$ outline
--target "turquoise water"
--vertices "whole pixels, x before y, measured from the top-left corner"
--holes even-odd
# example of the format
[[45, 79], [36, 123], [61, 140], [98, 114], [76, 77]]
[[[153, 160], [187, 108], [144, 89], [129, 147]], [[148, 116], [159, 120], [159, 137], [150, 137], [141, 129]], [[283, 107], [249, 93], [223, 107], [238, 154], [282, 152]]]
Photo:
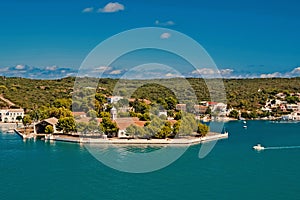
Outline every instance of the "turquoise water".
[[248, 129], [243, 129], [241, 122], [230, 122], [225, 125], [230, 134], [229, 139], [219, 141], [211, 152], [203, 159], [198, 159], [199, 145], [191, 146], [181, 158], [169, 166], [161, 170], [145, 174], [132, 174], [120, 172], [109, 168], [99, 162], [84, 148], [77, 144], [56, 142], [52, 144], [43, 141], [31, 142], [24, 142], [15, 134], [0, 133], [0, 199], [98, 199], [105, 200], [166, 199], [178, 200], [187, 199], [251, 199], [255, 198], [262, 199], [300, 199], [299, 189], [300, 185], [300, 152], [300, 148], [269, 149], [259, 152], [252, 150], [253, 145], [260, 143], [267, 147], [275, 147], [300, 146], [299, 124], [277, 124], [264, 121], [248, 121]]

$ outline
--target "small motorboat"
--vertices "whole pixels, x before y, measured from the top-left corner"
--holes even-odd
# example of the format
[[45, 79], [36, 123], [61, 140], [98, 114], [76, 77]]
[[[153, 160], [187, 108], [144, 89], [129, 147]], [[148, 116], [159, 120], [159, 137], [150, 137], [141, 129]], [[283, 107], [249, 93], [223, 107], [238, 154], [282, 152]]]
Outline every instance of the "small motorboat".
[[258, 144], [254, 146], [253, 145], [253, 149], [257, 150], [258, 151], [264, 150], [266, 148], [260, 145], [262, 144]]
[[244, 124], [243, 128], [247, 128], [246, 124], [245, 126]]
[[244, 121], [242, 122], [245, 124], [248, 122]]

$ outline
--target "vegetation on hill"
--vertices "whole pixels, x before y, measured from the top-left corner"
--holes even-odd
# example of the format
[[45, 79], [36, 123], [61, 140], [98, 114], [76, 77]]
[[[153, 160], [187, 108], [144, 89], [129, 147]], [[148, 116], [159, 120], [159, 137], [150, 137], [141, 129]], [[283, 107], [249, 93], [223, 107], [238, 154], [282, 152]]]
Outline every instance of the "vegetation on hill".
[[[197, 101], [210, 100], [210, 96], [204, 80], [195, 78], [188, 78], [187, 81], [192, 87], [193, 91], [186, 88], [179, 79], [165, 79], [155, 82], [147, 80], [125, 80], [109, 79], [83, 78], [76, 79], [79, 83], [80, 87], [76, 87], [77, 91], [74, 91], [74, 86], [75, 78], [71, 77], [55, 80], [36, 80], [21, 78], [12, 78], [0, 77], [0, 93], [6, 98], [10, 100], [19, 106], [27, 109], [27, 111], [34, 110], [43, 106], [48, 107], [69, 107], [73, 93], [75, 97], [73, 104], [73, 109], [80, 108], [80, 110], [88, 111], [91, 106], [100, 111], [105, 111], [101, 104], [106, 101], [105, 96], [114, 95], [122, 95], [139, 99], [147, 99], [151, 101], [158, 101], [171, 97], [177, 100], [184, 99], [192, 99], [194, 91], [197, 97]], [[224, 84], [226, 91], [227, 103], [229, 107], [235, 108], [241, 110], [248, 110], [253, 111], [263, 106], [268, 99], [272, 99], [277, 93], [283, 91], [291, 93], [300, 91], [300, 78], [271, 78], [267, 79], [225, 79]], [[97, 89], [90, 88], [90, 82], [97, 86]], [[3, 107], [7, 106], [5, 102], [0, 101], [0, 106]], [[205, 80], [212, 85], [215, 79]], [[218, 93], [221, 88], [213, 88], [214, 92]], [[170, 90], [164, 85], [173, 85]], [[62, 99], [66, 102], [58, 102]], [[95, 103], [95, 95], [97, 100]], [[288, 101], [293, 101], [293, 98]], [[169, 103], [167, 102], [159, 102], [162, 103]]]

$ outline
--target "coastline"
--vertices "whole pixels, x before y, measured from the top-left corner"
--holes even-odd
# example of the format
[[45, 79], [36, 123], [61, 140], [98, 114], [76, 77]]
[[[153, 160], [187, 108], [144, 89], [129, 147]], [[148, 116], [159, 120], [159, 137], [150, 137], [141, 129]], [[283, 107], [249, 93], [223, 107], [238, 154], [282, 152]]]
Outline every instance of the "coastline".
[[[54, 141], [67, 142], [85, 144], [101, 144], [130, 145], [187, 145], [196, 144], [222, 139], [227, 139], [229, 135], [228, 133], [222, 133], [224, 134], [216, 133], [212, 133], [210, 132], [207, 136], [203, 137], [186, 137], [171, 139], [149, 139], [151, 140], [145, 139], [129, 139], [109, 138], [105, 138], [107, 139], [101, 138], [85, 138], [69, 136], [59, 135], [53, 135], [45, 136], [43, 139], [46, 141]], [[16, 129], [14, 129], [15, 133], [25, 140], [28, 139], [32, 139], [36, 138], [36, 135], [32, 134], [23, 134]]]

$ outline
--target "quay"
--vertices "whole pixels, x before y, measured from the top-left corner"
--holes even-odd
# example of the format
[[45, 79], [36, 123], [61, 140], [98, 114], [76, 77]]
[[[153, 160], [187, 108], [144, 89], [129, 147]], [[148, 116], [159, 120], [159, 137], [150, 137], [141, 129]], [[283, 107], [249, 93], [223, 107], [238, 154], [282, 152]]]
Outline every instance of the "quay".
[[204, 137], [199, 137], [197, 138], [193, 137], [189, 137], [170, 139], [130, 139], [108, 138], [87, 138], [77, 137], [58, 135], [59, 136], [51, 135], [44, 139], [48, 140], [77, 143], [88, 144], [118, 144], [127, 145], [148, 144], [158, 144], [181, 145], [179, 144], [184, 145], [199, 144], [199, 143], [211, 141], [228, 138], [228, 133], [218, 134], [214, 133]]
[[85, 144], [99, 144], [134, 145], [138, 145], [140, 144], [145, 145], [149, 144], [154, 145], [158, 144], [163, 145], [186, 145], [197, 144], [217, 140], [224, 139], [228, 138], [228, 132], [222, 134], [218, 133], [214, 133], [210, 132], [206, 136], [202, 137], [182, 137], [171, 139], [170, 138], [164, 139], [136, 139], [126, 138], [122, 139], [118, 138], [109, 138], [103, 137], [95, 138], [83, 137], [67, 135], [59, 135], [45, 134], [25, 133], [17, 129], [13, 129], [15, 133], [25, 140], [28, 139], [41, 139], [47, 141], [54, 141], [67, 142]]

